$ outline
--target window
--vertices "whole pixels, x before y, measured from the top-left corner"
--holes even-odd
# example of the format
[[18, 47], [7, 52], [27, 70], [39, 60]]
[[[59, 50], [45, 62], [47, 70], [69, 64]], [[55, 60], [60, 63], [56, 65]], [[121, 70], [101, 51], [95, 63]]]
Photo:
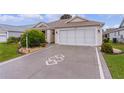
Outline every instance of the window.
[[118, 35], [120, 36], [120, 31], [118, 31]]
[[121, 35], [121, 39], [123, 39], [123, 35]]
[[116, 32], [114, 32], [114, 36], [116, 36]]

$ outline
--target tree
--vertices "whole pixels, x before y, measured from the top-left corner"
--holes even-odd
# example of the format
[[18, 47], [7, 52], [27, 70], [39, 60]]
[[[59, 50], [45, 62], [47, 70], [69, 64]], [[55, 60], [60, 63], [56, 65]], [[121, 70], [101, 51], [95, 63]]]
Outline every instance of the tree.
[[72, 18], [72, 16], [68, 14], [65, 14], [61, 16], [60, 19], [68, 19]]
[[[21, 40], [20, 42], [22, 47], [26, 47], [26, 36], [28, 40], [28, 47], [35, 47], [35, 46], [40, 46], [41, 43], [45, 43], [45, 34], [41, 30], [38, 30], [38, 29], [31, 29], [31, 30], [28, 30], [24, 32], [24, 33], [21, 35]], [[28, 36], [28, 37], [27, 36]]]

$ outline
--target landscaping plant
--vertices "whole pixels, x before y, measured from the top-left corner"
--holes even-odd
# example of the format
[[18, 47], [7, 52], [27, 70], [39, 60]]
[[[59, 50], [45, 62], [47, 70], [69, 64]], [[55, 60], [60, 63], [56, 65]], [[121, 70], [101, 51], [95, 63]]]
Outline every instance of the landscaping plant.
[[107, 38], [103, 39], [104, 44], [105, 43], [108, 43], [109, 42], [109, 38]]
[[10, 37], [7, 39], [7, 43], [18, 43], [20, 39], [19, 37]]
[[28, 40], [28, 46], [31, 47], [39, 46], [42, 44], [40, 43], [45, 43], [45, 35], [41, 30], [35, 29], [31, 29], [26, 31], [21, 35], [21, 41], [20, 42], [22, 47], [26, 47], [26, 36]]
[[101, 47], [101, 51], [103, 52], [112, 54], [113, 53], [113, 49], [111, 45], [108, 43], [103, 43]]

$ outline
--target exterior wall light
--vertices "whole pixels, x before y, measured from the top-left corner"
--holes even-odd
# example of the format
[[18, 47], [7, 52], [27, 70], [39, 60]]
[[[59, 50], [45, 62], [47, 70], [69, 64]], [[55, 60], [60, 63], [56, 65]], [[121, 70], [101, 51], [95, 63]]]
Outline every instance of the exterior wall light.
[[100, 30], [97, 31], [100, 33]]

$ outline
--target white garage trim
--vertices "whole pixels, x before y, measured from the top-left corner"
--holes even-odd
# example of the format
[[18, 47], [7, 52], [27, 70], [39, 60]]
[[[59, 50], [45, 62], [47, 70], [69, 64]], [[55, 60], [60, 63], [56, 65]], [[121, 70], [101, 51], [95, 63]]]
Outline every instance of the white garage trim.
[[82, 28], [73, 28], [59, 29], [57, 31], [57, 35], [59, 36], [56, 36], [57, 40], [56, 39], [57, 42], [56, 43], [63, 45], [80, 45], [78, 46], [82, 45], [91, 46], [96, 46], [98, 42], [97, 41], [97, 29], [93, 27], [89, 28], [84, 27]]

